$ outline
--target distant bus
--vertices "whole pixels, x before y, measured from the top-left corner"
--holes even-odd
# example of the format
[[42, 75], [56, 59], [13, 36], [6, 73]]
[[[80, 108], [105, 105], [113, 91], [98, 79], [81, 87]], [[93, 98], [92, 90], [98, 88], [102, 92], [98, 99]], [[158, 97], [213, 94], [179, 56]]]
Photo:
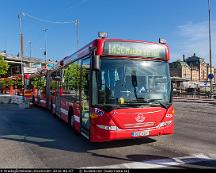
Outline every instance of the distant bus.
[[126, 139], [133, 139], [154, 136], [174, 134], [174, 109], [172, 103], [172, 89], [168, 62], [170, 58], [170, 53], [167, 44], [161, 41], [157, 43], [134, 40], [112, 39], [101, 36], [75, 53], [62, 59], [60, 63], [51, 70], [47, 72], [46, 87], [46, 106], [52, 113], [57, 115], [72, 127], [74, 131], [81, 134], [92, 142], [99, 142]]
[[45, 69], [43, 69], [35, 74], [31, 75], [30, 80], [30, 85], [32, 92], [32, 101], [33, 103], [42, 107], [47, 108], [48, 106], [47, 104], [49, 103], [46, 96], [48, 96], [48, 94], [46, 92], [47, 76], [47, 72], [49, 72]]

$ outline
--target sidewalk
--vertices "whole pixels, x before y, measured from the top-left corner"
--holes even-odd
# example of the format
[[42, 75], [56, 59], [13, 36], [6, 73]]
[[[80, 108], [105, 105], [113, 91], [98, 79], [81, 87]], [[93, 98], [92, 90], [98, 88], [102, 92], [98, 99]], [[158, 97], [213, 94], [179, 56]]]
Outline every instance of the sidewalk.
[[216, 99], [209, 99], [205, 98], [207, 99], [197, 98], [191, 98], [187, 97], [189, 98], [185, 97], [173, 97], [173, 101], [176, 102], [186, 102], [199, 103], [203, 103], [216, 104]]

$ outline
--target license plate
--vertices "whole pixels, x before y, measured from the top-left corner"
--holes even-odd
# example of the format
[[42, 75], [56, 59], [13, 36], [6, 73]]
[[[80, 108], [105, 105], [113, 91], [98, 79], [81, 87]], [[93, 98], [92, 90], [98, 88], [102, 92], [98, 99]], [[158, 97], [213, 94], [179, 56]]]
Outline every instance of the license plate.
[[141, 137], [145, 136], [148, 136], [149, 135], [149, 131], [143, 131], [139, 132], [132, 132], [132, 137], [138, 137], [143, 136]]

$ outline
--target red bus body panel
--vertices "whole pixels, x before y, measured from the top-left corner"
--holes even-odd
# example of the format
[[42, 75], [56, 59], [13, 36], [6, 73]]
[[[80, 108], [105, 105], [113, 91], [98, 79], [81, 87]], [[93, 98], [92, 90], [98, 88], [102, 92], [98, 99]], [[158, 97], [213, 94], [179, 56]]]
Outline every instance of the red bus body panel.
[[[153, 136], [166, 135], [174, 133], [174, 110], [172, 105], [168, 110], [161, 108], [157, 107], [153, 108], [141, 108], [137, 109], [137, 108], [126, 109], [114, 110], [109, 113], [104, 113], [101, 117], [101, 115], [96, 118], [91, 119], [90, 141], [95, 142], [99, 142], [115, 140], [128, 139], [133, 139]], [[98, 127], [98, 125], [111, 126], [117, 126], [117, 130], [106, 130]], [[148, 132], [148, 134], [144, 136], [135, 136], [137, 137], [132, 136], [132, 132]], [[166, 126], [159, 126], [163, 122], [172, 122]]]

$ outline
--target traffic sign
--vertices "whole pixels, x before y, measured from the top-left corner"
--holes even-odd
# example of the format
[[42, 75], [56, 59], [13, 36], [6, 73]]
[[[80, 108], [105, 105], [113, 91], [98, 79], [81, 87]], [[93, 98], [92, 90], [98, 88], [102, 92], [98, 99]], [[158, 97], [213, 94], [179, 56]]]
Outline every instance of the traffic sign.
[[208, 79], [212, 80], [214, 78], [214, 74], [209, 74], [208, 77]]

